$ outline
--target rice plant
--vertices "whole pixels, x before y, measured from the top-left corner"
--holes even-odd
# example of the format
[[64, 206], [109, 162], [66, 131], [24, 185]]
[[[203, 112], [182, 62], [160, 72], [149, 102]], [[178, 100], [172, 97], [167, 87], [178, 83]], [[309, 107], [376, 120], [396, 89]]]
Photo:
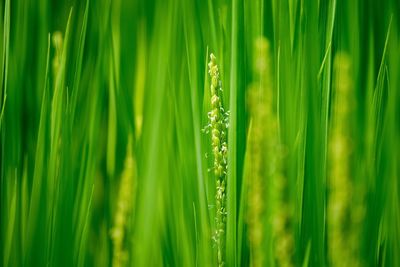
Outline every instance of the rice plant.
[[95, 1], [3, 0], [0, 8], [0, 266], [336, 266], [400, 266], [400, 152], [400, 31], [399, 0], [353, 0], [302, 1], [294, 0], [215, 1], [157, 0], [99, 0]]
[[226, 213], [226, 187], [227, 181], [226, 177], [227, 171], [227, 151], [228, 153], [227, 142], [228, 112], [225, 112], [221, 98], [223, 93], [221, 82], [219, 79], [219, 72], [215, 57], [212, 53], [210, 56], [209, 71], [211, 78], [210, 95], [211, 93], [211, 105], [212, 109], [209, 113], [210, 124], [207, 127], [211, 129], [212, 143], [212, 148], [214, 160], [213, 170], [216, 178], [216, 187], [215, 204], [216, 213], [215, 220], [216, 228], [214, 237], [217, 245], [217, 255], [218, 265], [222, 267], [225, 263], [225, 251]]

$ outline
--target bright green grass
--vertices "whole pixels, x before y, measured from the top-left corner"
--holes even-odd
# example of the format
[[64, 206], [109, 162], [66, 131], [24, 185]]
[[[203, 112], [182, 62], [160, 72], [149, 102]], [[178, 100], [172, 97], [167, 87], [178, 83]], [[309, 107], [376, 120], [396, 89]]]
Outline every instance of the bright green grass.
[[[329, 127], [332, 116], [333, 60], [338, 51], [348, 52], [352, 63], [355, 100], [351, 121], [353, 159], [351, 167], [355, 187], [363, 190], [364, 217], [361, 227], [359, 258], [364, 260], [365, 266], [400, 266], [400, 29], [399, 2], [395, 0], [313, 1], [291, 0], [251, 1], [123, 0], [59, 1], [37, 0], [4, 0], [0, 6], [0, 83], [0, 266], [110, 266], [113, 258], [110, 231], [113, 227], [119, 183], [125, 160], [128, 136], [134, 136], [134, 151], [137, 164], [135, 204], [128, 222], [126, 241], [129, 266], [216, 266], [216, 246], [212, 238], [215, 227], [215, 178], [209, 170], [213, 164], [210, 136], [201, 131], [208, 124], [207, 112], [211, 109], [207, 66], [210, 52], [217, 56], [224, 93], [224, 105], [230, 112], [228, 142], [226, 266], [248, 266], [251, 258], [248, 239], [246, 178], [244, 174], [247, 135], [250, 119], [245, 103], [246, 90], [253, 80], [252, 67], [254, 40], [262, 35], [270, 40], [273, 59], [274, 89], [279, 126], [279, 137], [286, 149], [286, 174], [293, 211], [294, 259], [296, 266], [328, 266], [327, 189]], [[55, 31], [63, 32], [63, 47], [57, 73], [53, 66], [56, 53], [52, 40]], [[265, 248], [266, 266], [274, 265], [274, 256], [267, 244]]]

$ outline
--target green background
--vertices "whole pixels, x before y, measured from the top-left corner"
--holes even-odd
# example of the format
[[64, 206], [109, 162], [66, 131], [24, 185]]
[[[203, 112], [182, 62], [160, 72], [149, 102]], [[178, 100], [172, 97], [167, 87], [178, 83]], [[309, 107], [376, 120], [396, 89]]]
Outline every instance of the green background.
[[[216, 55], [220, 69], [226, 109], [230, 111], [228, 169], [226, 266], [249, 266], [250, 255], [244, 211], [246, 207], [244, 167], [249, 116], [245, 103], [246, 90], [252, 79], [252, 58], [255, 38], [262, 35], [270, 40], [273, 61], [280, 136], [287, 149], [287, 175], [291, 202], [294, 206], [295, 266], [329, 266], [326, 223], [328, 127], [331, 119], [333, 58], [338, 51], [346, 51], [352, 62], [355, 102], [350, 131], [353, 137], [353, 160], [351, 167], [354, 183], [365, 190], [365, 217], [361, 225], [360, 256], [367, 266], [400, 266], [400, 182], [400, 107], [400, 2], [396, 0], [337, 0], [326, 1], [298, 0], [246, 1], [130, 0], [53, 1], [41, 0], [2, 0], [0, 7], [1, 110], [0, 128], [0, 253], [2, 266], [109, 266], [113, 260], [110, 232], [114, 221], [119, 185], [128, 143], [128, 136], [132, 136], [137, 172], [135, 176], [136, 190], [131, 189], [135, 204], [129, 218], [126, 244], [129, 266], [216, 266], [215, 245], [211, 237], [214, 223], [215, 181], [209, 169], [212, 165], [210, 137], [200, 131], [207, 123], [207, 113], [210, 109], [209, 80], [206, 70], [209, 52]], [[63, 32], [63, 46], [58, 72], [54, 71], [53, 62], [57, 52], [51, 41], [55, 31]], [[135, 121], [143, 119], [141, 128]], [[266, 250], [266, 258], [274, 257]]]

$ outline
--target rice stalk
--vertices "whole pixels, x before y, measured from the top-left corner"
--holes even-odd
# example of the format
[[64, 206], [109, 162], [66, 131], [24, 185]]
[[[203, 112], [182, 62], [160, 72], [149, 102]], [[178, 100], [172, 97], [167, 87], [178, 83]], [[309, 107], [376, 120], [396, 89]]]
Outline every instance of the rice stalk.
[[113, 251], [112, 266], [117, 267], [126, 266], [129, 259], [127, 244], [129, 240], [128, 232], [129, 228], [129, 221], [135, 201], [136, 185], [135, 176], [136, 178], [136, 163], [132, 148], [132, 138], [129, 138], [124, 166], [119, 187], [118, 197], [116, 211], [114, 219], [114, 225], [111, 231], [111, 236], [113, 247]]
[[54, 50], [54, 56], [52, 61], [53, 81], [53, 87], [55, 87], [55, 83], [61, 63], [61, 60], [63, 48], [63, 37], [61, 32], [59, 31], [57, 31], [53, 33], [52, 38], [52, 43]]
[[[259, 38], [256, 43], [256, 55], [254, 60], [255, 64], [254, 68], [258, 85], [249, 91], [249, 97], [251, 104], [256, 107], [255, 111], [249, 110], [255, 117], [254, 123], [258, 125], [259, 129], [252, 134], [259, 137], [258, 144], [253, 144], [253, 155], [259, 154], [260, 159], [251, 161], [259, 173], [260, 180], [263, 174], [263, 181], [256, 182], [250, 187], [254, 194], [251, 198], [250, 203], [254, 207], [258, 201], [262, 201], [262, 195], [258, 197], [257, 194], [270, 194], [264, 201], [269, 199], [271, 203], [266, 203], [270, 210], [268, 216], [272, 224], [272, 237], [274, 261], [277, 266], [294, 266], [294, 238], [292, 228], [292, 208], [289, 197], [289, 183], [285, 173], [285, 167], [284, 146], [281, 142], [279, 137], [277, 112], [274, 98], [273, 66], [269, 40], [263, 38]], [[253, 230], [250, 230], [250, 236], [255, 246], [261, 246], [262, 239], [266, 239], [266, 237], [254, 235], [260, 235], [257, 224], [253, 222]], [[265, 253], [259, 248], [260, 251], [254, 254], [254, 261], [255, 266], [263, 266], [263, 261], [262, 257]], [[262, 183], [270, 188], [262, 188]], [[260, 167], [256, 167], [255, 164], [260, 164]], [[262, 218], [260, 213], [257, 217]], [[261, 212], [261, 210], [253, 212]]]
[[215, 197], [216, 203], [216, 215], [215, 219], [216, 223], [216, 227], [214, 239], [215, 239], [217, 246], [217, 256], [218, 266], [223, 267], [225, 264], [226, 218], [226, 206], [227, 164], [227, 154], [228, 150], [227, 145], [227, 127], [228, 115], [223, 108], [222, 97], [222, 88], [218, 67], [216, 63], [216, 58], [212, 53], [210, 56], [209, 68], [209, 72], [211, 79], [211, 103], [212, 109], [208, 114], [210, 122], [208, 126], [211, 130], [212, 144], [212, 148], [214, 159], [214, 164], [213, 168], [216, 180], [216, 193]]
[[259, 37], [255, 43], [253, 69], [254, 81], [249, 87], [247, 93], [247, 108], [249, 112], [250, 122], [247, 147], [248, 151], [246, 155], [246, 164], [247, 168], [246, 172], [249, 190], [248, 197], [248, 208], [247, 221], [249, 226], [248, 237], [250, 245], [251, 254], [250, 265], [256, 267], [263, 266], [264, 260], [264, 253], [262, 245], [266, 235], [263, 228], [263, 220], [267, 203], [266, 194], [266, 171], [265, 166], [266, 156], [264, 152], [266, 148], [266, 139], [264, 134], [267, 133], [265, 123], [267, 112], [267, 108], [272, 106], [265, 105], [265, 95], [271, 92], [272, 81], [270, 73], [270, 69], [271, 65], [269, 51], [269, 43], [267, 39], [263, 37]]
[[350, 119], [353, 108], [353, 83], [351, 75], [351, 61], [349, 55], [340, 51], [334, 58], [334, 68], [333, 87], [335, 96], [333, 106], [332, 121], [329, 139], [329, 149], [328, 162], [329, 166], [328, 183], [329, 194], [327, 211], [328, 219], [328, 253], [329, 261], [331, 266], [362, 266], [357, 255], [359, 252], [359, 243], [358, 245], [360, 223], [362, 219], [362, 213], [359, 212], [362, 207], [358, 207], [354, 204], [356, 189], [352, 180], [351, 167], [352, 156], [353, 152], [350, 128], [351, 124]]

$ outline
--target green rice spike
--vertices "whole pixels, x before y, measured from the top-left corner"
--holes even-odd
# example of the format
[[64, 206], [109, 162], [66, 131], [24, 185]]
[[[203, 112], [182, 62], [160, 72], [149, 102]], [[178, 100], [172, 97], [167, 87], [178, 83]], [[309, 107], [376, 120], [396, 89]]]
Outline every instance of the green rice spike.
[[[269, 41], [261, 36], [256, 42], [254, 61], [254, 72], [256, 83], [248, 92], [249, 108], [250, 114], [254, 116], [252, 120], [253, 134], [255, 139], [250, 146], [254, 158], [251, 164], [253, 167], [255, 180], [250, 187], [252, 191], [250, 194], [250, 211], [253, 209], [251, 216], [255, 216], [250, 220], [250, 239], [253, 245], [253, 266], [264, 266], [263, 258], [265, 254], [262, 249], [264, 240], [268, 238], [267, 233], [263, 234], [262, 222], [254, 221], [264, 218], [262, 209], [269, 208], [267, 218], [270, 218], [272, 225], [271, 233], [274, 259], [276, 266], [294, 266], [294, 245], [292, 209], [289, 196], [289, 184], [285, 172], [286, 165], [284, 154], [284, 147], [280, 140], [278, 128], [279, 127], [276, 107], [274, 101], [273, 67]], [[257, 207], [261, 205], [266, 205], [263, 208]]]
[[124, 165], [124, 169], [121, 178], [118, 195], [117, 205], [114, 220], [114, 225], [111, 231], [111, 236], [113, 247], [112, 267], [118, 267], [127, 266], [127, 264], [129, 257], [127, 246], [126, 244], [129, 240], [128, 232], [129, 228], [129, 221], [134, 204], [136, 188], [136, 183], [135, 179], [136, 175], [136, 163], [134, 155], [132, 151], [132, 137], [130, 137], [127, 148], [127, 153]]
[[209, 113], [210, 124], [212, 140], [212, 148], [214, 159], [214, 164], [213, 168], [216, 180], [216, 221], [215, 240], [217, 244], [217, 254], [218, 266], [225, 266], [225, 249], [226, 227], [226, 206], [227, 162], [227, 154], [228, 150], [227, 145], [227, 114], [224, 109], [222, 103], [222, 88], [218, 67], [216, 63], [216, 58], [212, 53], [210, 56], [209, 68], [209, 72], [211, 79], [211, 105], [212, 109]]
[[258, 37], [255, 42], [253, 67], [254, 81], [249, 87], [247, 91], [247, 106], [250, 118], [250, 126], [249, 128], [246, 161], [247, 170], [246, 172], [249, 190], [248, 197], [248, 205], [247, 222], [249, 226], [248, 233], [248, 238], [250, 245], [251, 254], [250, 265], [254, 267], [263, 266], [264, 259], [263, 242], [266, 234], [263, 227], [263, 218], [265, 214], [267, 200], [265, 192], [266, 188], [265, 169], [264, 163], [266, 160], [264, 152], [266, 148], [266, 140], [265, 135], [266, 131], [265, 122], [267, 109], [271, 109], [272, 105], [264, 105], [265, 93], [271, 91], [271, 82], [272, 78], [269, 70], [270, 66], [269, 43], [267, 39], [263, 37]]
[[59, 31], [57, 31], [53, 33], [52, 38], [52, 43], [54, 50], [54, 56], [52, 61], [53, 81], [53, 87], [55, 87], [55, 83], [58, 72], [60, 68], [61, 62], [62, 53], [63, 49], [63, 37], [61, 32]]
[[356, 223], [360, 221], [358, 214], [359, 209], [352, 204], [355, 191], [354, 185], [351, 176], [351, 164], [352, 154], [350, 128], [350, 118], [353, 107], [352, 103], [353, 85], [351, 74], [351, 61], [349, 57], [346, 53], [338, 52], [334, 59], [334, 76], [333, 87], [335, 96], [334, 99], [332, 120], [329, 139], [329, 152], [328, 186], [329, 192], [327, 212], [328, 218], [328, 254], [330, 265], [334, 267], [347, 266], [362, 266], [357, 255], [359, 248], [358, 242], [360, 225]]

